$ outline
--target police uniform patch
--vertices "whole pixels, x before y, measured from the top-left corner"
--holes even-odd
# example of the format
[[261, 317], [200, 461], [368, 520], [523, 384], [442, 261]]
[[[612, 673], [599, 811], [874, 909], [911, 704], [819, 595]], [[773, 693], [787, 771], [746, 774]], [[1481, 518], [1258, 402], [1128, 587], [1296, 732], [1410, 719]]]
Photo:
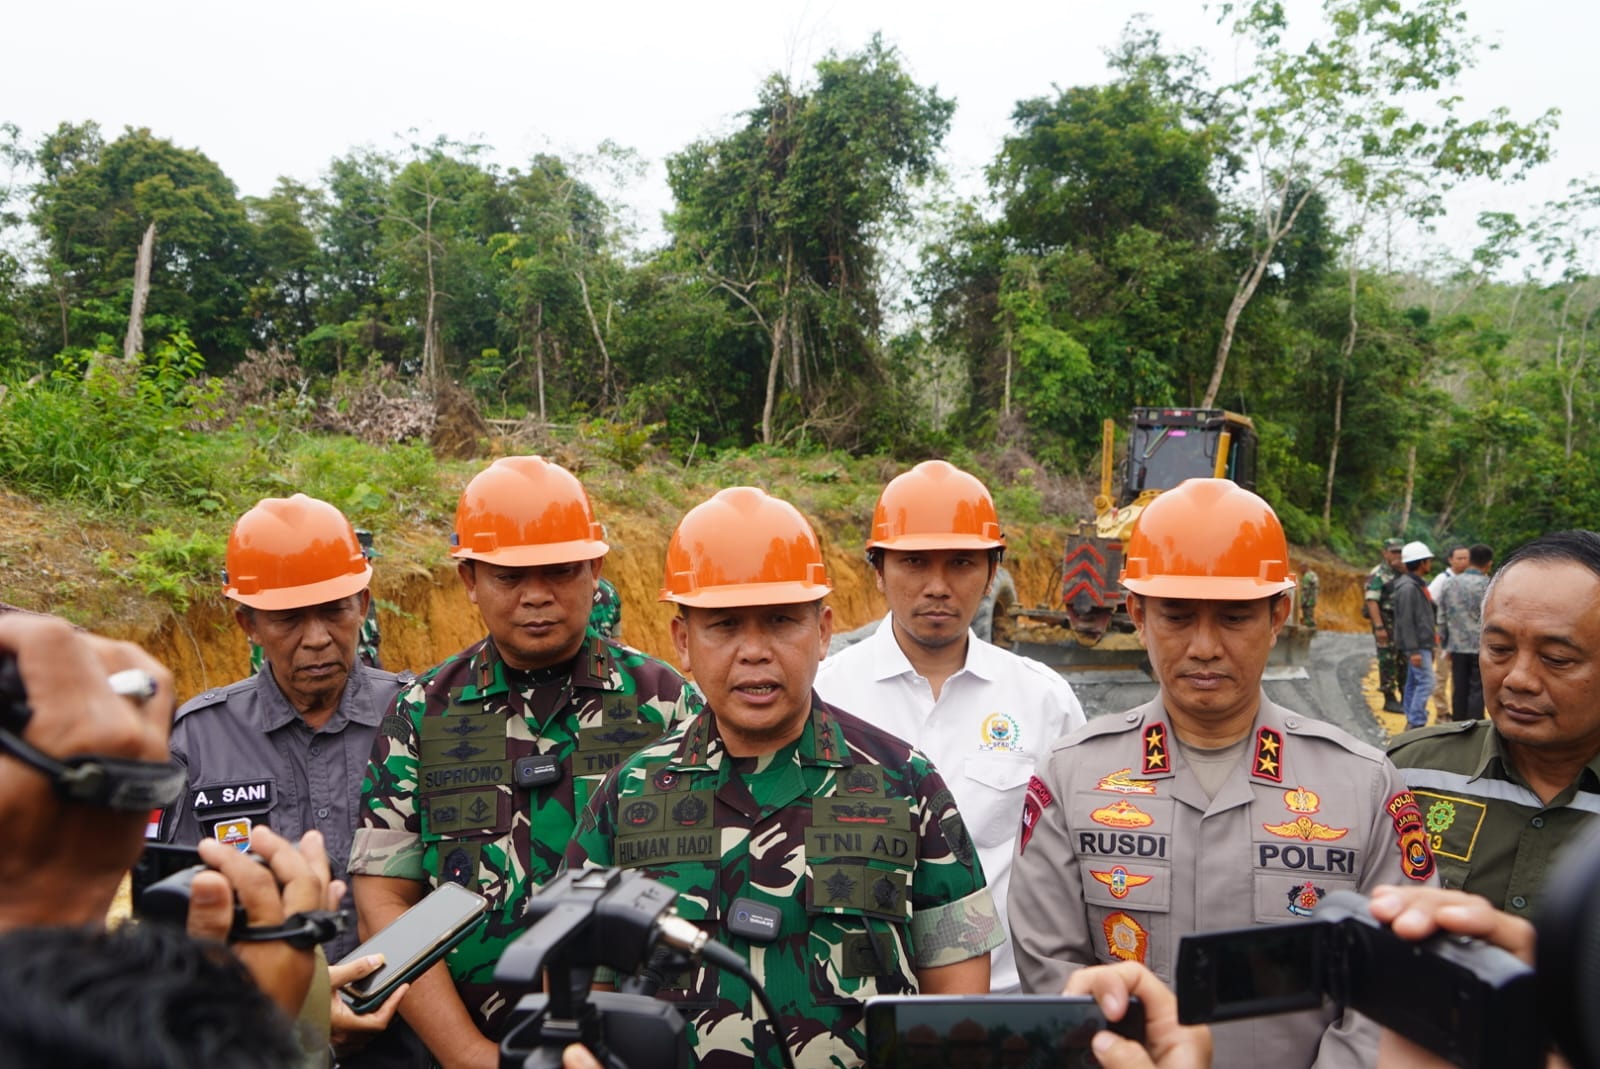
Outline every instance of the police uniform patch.
[[1285, 805], [1292, 812], [1303, 814], [1310, 814], [1318, 812], [1320, 807], [1320, 797], [1314, 792], [1302, 787], [1298, 787], [1285, 794]]
[[1308, 880], [1303, 885], [1288, 890], [1288, 911], [1296, 916], [1307, 917], [1311, 916], [1320, 900], [1327, 894], [1326, 888], [1316, 886]]
[[1154, 781], [1133, 778], [1131, 768], [1123, 768], [1100, 778], [1095, 789], [1101, 791], [1125, 794], [1138, 794], [1153, 795], [1158, 792]]
[[1283, 739], [1281, 733], [1269, 727], [1263, 727], [1258, 730], [1256, 741], [1256, 749], [1252, 772], [1253, 776], [1276, 783], [1282, 783], [1282, 761]]
[[1095, 822], [1112, 827], [1121, 828], [1131, 828], [1146, 827], [1154, 823], [1154, 818], [1126, 799], [1121, 799], [1107, 806], [1091, 811], [1090, 818]]
[[1413, 793], [1408, 790], [1397, 793], [1385, 804], [1395, 826], [1403, 873], [1411, 880], [1426, 881], [1435, 872], [1435, 863], [1424, 827], [1423, 815]]
[[1425, 827], [1429, 835], [1429, 847], [1434, 855], [1462, 862], [1470, 862], [1487, 813], [1487, 806], [1482, 802], [1474, 799], [1440, 794], [1424, 790], [1413, 790], [1413, 794], [1424, 813]]
[[1108, 954], [1120, 960], [1144, 963], [1148, 953], [1148, 933], [1138, 922], [1125, 912], [1119, 911], [1110, 914], [1102, 921]]
[[1263, 824], [1262, 829], [1278, 837], [1297, 839], [1308, 842], [1323, 841], [1331, 841], [1343, 838], [1348, 832], [1348, 828], [1336, 828], [1312, 820], [1307, 816], [1300, 816], [1294, 820], [1278, 824]]
[[1144, 749], [1142, 771], [1146, 775], [1171, 773], [1170, 755], [1167, 745], [1167, 731], [1165, 723], [1157, 722], [1149, 726], [1144, 733], [1143, 738]]
[[1132, 888], [1144, 885], [1152, 881], [1155, 876], [1130, 873], [1124, 866], [1118, 865], [1107, 871], [1090, 870], [1091, 876], [1097, 881], [1105, 885], [1113, 897], [1117, 899], [1125, 898]]
[[249, 851], [252, 822], [247, 816], [235, 819], [220, 821], [215, 824], [213, 830], [213, 837], [223, 844], [232, 846], [242, 853]]
[[1042, 816], [1043, 812], [1053, 801], [1053, 796], [1044, 783], [1036, 776], [1031, 776], [1026, 789], [1019, 836], [1019, 853], [1025, 850], [1035, 827]]

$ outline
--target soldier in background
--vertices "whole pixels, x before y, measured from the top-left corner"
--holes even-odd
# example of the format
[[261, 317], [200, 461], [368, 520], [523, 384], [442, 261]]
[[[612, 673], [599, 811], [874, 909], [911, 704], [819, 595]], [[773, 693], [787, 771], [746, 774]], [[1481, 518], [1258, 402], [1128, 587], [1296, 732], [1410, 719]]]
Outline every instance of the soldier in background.
[[776, 1005], [776, 1042], [745, 981], [708, 963], [666, 981], [658, 995], [682, 1006], [700, 1069], [778, 1069], [784, 1042], [800, 1069], [859, 1066], [865, 1053], [862, 1019], [865, 1000], [878, 994], [981, 993], [988, 990], [989, 953], [1002, 939], [976, 855], [948, 789], [928, 760], [908, 744], [818, 699], [811, 687], [831, 630], [831, 610], [822, 604], [830, 589], [815, 532], [795, 508], [752, 487], [723, 489], [683, 517], [668, 547], [662, 598], [680, 605], [671, 630], [680, 661], [706, 695], [705, 712], [626, 761], [595, 794], [566, 853], [569, 867], [632, 867], [678, 891], [678, 911], [745, 959]]
[[1364, 610], [1373, 629], [1381, 690], [1383, 694], [1385, 712], [1404, 713], [1400, 698], [1399, 689], [1405, 678], [1404, 669], [1393, 644], [1393, 622], [1392, 583], [1402, 572], [1400, 556], [1405, 544], [1404, 539], [1392, 538], [1385, 541], [1382, 560], [1369, 574], [1364, 596]]
[[493, 984], [493, 969], [505, 947], [523, 931], [526, 899], [556, 872], [582, 806], [605, 772], [699, 707], [693, 690], [672, 667], [589, 632], [589, 621], [606, 544], [581, 484], [568, 471], [537, 456], [501, 458], [475, 477], [460, 496], [452, 542], [460, 579], [490, 634], [433, 669], [400, 694], [374, 748], [362, 791], [363, 821], [355, 836], [350, 866], [363, 937], [382, 928], [442, 881], [456, 882], [489, 898], [491, 909], [470, 938], [415, 983], [400, 1009], [441, 1065], [494, 1068], [512, 994]]

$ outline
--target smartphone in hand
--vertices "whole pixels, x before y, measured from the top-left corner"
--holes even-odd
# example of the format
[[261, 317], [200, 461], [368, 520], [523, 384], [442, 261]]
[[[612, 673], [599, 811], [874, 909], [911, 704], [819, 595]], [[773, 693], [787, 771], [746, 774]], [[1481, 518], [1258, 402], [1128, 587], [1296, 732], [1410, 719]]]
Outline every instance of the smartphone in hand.
[[343, 964], [374, 954], [382, 954], [385, 962], [378, 970], [343, 987], [340, 994], [356, 1013], [369, 1013], [379, 1008], [396, 988], [413, 980], [466, 938], [480, 920], [487, 907], [487, 899], [454, 883], [444, 883], [357, 948], [338, 964]]

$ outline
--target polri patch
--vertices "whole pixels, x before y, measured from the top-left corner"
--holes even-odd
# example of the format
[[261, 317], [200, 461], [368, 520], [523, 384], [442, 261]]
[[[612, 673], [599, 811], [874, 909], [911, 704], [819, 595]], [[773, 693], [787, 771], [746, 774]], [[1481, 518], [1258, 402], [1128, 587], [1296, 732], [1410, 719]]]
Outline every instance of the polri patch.
[[1035, 775], [1030, 777], [1026, 790], [1019, 836], [1019, 853], [1025, 851], [1034, 829], [1042, 817], [1044, 811], [1053, 801], [1053, 795], [1042, 781]]
[[1406, 790], [1393, 795], [1385, 806], [1395, 826], [1403, 871], [1407, 878], [1420, 882], [1428, 879], [1435, 872], [1435, 863], [1429, 844], [1421, 810], [1412, 791]]
[[191, 805], [197, 816], [215, 809], [225, 809], [243, 806], [265, 809], [272, 807], [274, 791], [272, 781], [249, 781], [233, 784], [212, 785], [196, 789], [191, 792]]

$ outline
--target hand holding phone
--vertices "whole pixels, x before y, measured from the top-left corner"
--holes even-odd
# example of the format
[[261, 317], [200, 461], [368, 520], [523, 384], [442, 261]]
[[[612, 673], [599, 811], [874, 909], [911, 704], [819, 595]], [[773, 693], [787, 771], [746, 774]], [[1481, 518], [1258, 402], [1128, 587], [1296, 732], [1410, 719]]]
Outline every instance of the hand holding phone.
[[381, 954], [385, 963], [372, 973], [345, 985], [341, 990], [342, 997], [355, 1013], [368, 1013], [382, 1006], [394, 989], [413, 980], [467, 937], [487, 910], [487, 899], [454, 883], [444, 883], [341, 960], [340, 965], [352, 964], [370, 955]]

